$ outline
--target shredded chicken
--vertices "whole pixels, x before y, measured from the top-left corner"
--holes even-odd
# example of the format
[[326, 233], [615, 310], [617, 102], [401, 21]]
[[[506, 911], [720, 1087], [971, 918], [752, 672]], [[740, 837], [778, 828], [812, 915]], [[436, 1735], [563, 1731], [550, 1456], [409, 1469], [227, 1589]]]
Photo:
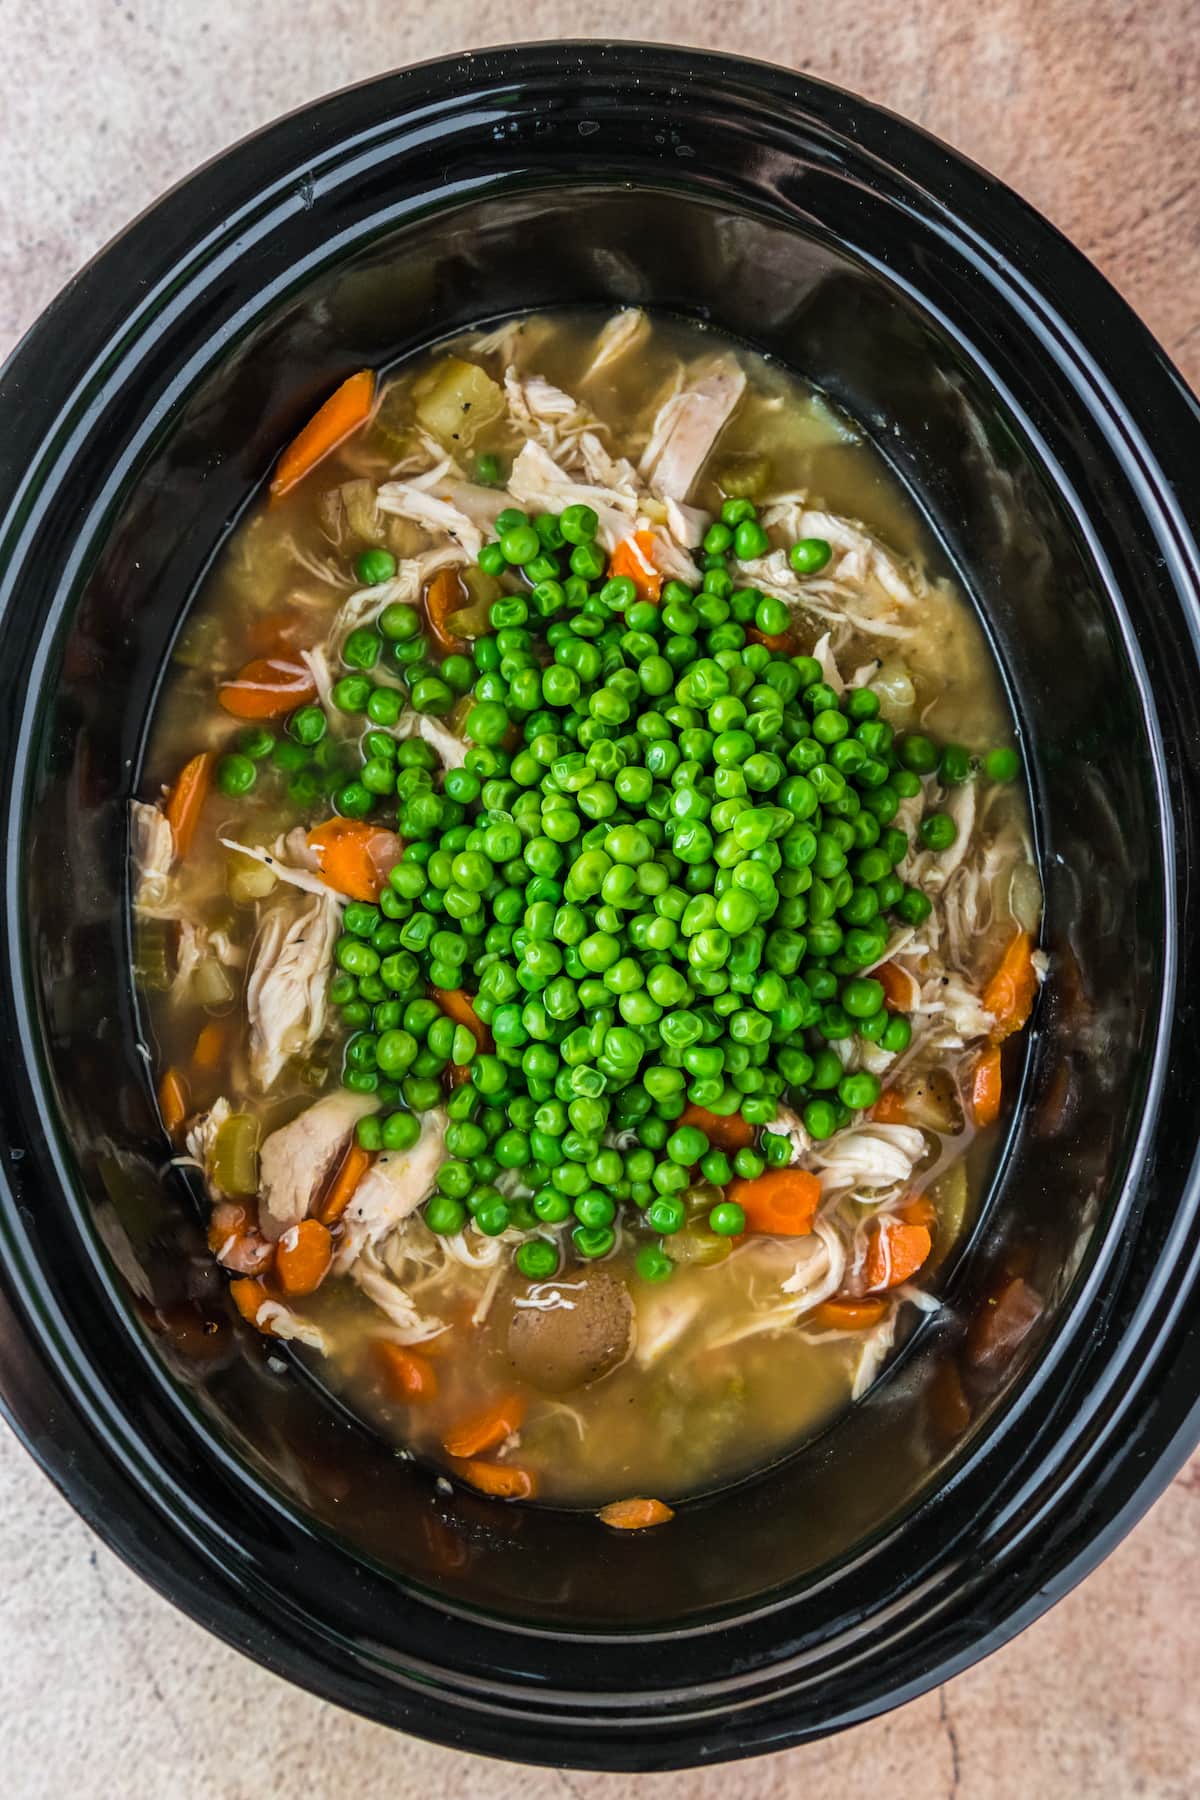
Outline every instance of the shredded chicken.
[[273, 1242], [308, 1215], [346, 1147], [357, 1121], [378, 1109], [376, 1098], [342, 1089], [322, 1097], [286, 1125], [265, 1138], [260, 1155], [260, 1228]]
[[641, 459], [640, 470], [653, 490], [664, 498], [685, 503], [720, 434], [734, 412], [746, 386], [746, 375], [733, 356], [714, 357], [695, 367], [689, 385], [664, 403], [653, 425], [650, 440]]
[[343, 1232], [333, 1264], [335, 1273], [344, 1273], [364, 1250], [376, 1246], [417, 1209], [432, 1189], [444, 1152], [447, 1116], [440, 1106], [421, 1116], [421, 1135], [411, 1150], [381, 1153], [359, 1183], [343, 1217]]
[[255, 1322], [259, 1329], [281, 1339], [297, 1341], [323, 1355], [328, 1355], [330, 1347], [326, 1337], [316, 1325], [300, 1317], [280, 1301], [268, 1299], [261, 1304], [255, 1317]]
[[843, 1189], [886, 1189], [908, 1182], [916, 1165], [925, 1153], [925, 1138], [921, 1131], [908, 1126], [864, 1122], [847, 1128], [812, 1148], [808, 1157], [819, 1173], [823, 1197]]
[[650, 333], [650, 320], [642, 309], [634, 307], [621, 310], [609, 319], [598, 334], [592, 358], [584, 377], [585, 381], [608, 369], [634, 349], [644, 345]]
[[615, 488], [578, 481], [565, 471], [542, 445], [531, 440], [525, 443], [513, 463], [508, 486], [509, 494], [523, 507], [536, 511], [560, 512], [572, 504], [587, 504], [595, 510], [599, 519], [598, 540], [609, 552], [631, 532], [637, 513], [636, 496]]
[[188, 1154], [204, 1171], [211, 1187], [210, 1167], [212, 1154], [217, 1134], [222, 1124], [230, 1117], [232, 1110], [229, 1101], [220, 1096], [206, 1113], [199, 1116], [193, 1121], [186, 1132], [185, 1143]]
[[167, 895], [168, 882], [175, 853], [174, 838], [172, 828], [164, 813], [157, 805], [135, 800], [131, 802], [132, 853], [138, 879], [135, 887], [134, 906], [142, 911], [162, 905]]
[[294, 917], [286, 907], [275, 906], [268, 913], [256, 941], [246, 986], [246, 1008], [250, 1026], [249, 1045], [251, 1074], [262, 1091], [270, 1089], [289, 1060], [309, 1050], [320, 1035], [326, 1018], [326, 993], [334, 945], [339, 932], [340, 904], [328, 890]]
[[473, 519], [450, 500], [439, 496], [416, 481], [393, 481], [381, 485], [376, 500], [381, 511], [411, 520], [435, 535], [442, 534], [448, 535], [472, 562], [476, 559], [483, 544], [483, 533]]
[[421, 1313], [405, 1290], [394, 1278], [374, 1249], [368, 1246], [351, 1266], [350, 1275], [366, 1297], [386, 1315], [393, 1329], [387, 1334], [400, 1344], [417, 1344], [439, 1335], [448, 1328], [444, 1320]]
[[437, 719], [430, 715], [406, 710], [392, 729], [392, 735], [402, 739], [418, 735], [436, 751], [446, 769], [463, 767], [468, 746]]

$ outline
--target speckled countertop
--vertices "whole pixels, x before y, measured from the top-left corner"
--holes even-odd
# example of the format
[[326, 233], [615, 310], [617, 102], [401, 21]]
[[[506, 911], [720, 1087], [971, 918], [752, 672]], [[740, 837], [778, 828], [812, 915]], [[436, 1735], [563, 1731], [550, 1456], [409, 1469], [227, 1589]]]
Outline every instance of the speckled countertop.
[[[0, 1735], [6, 1800], [273, 1800], [274, 1795], [401, 1800], [610, 1800], [634, 1790], [645, 1800], [774, 1800], [818, 1785], [824, 1793], [953, 1795], [962, 1800], [1183, 1800], [1200, 1790], [1200, 1458], [1194, 1459], [1123, 1546], [1077, 1591], [997, 1656], [901, 1711], [821, 1745], [699, 1775], [628, 1778], [520, 1770], [403, 1739], [310, 1699], [219, 1644], [160, 1600], [94, 1539], [0, 1426]], [[641, 36], [772, 57], [846, 85], [917, 119], [1014, 185], [1101, 264], [1196, 383], [1200, 378], [1200, 189], [1196, 155], [1200, 100], [1200, 0], [994, 0], [985, 8], [970, 0], [743, 0], [646, 0], [636, 13]], [[162, 190], [238, 136], [326, 90], [423, 57], [512, 38], [623, 35], [631, 15], [613, 0], [445, 1], [435, 9], [406, 0], [46, 0], [38, 7], [0, 0], [0, 355], [87, 256]]]

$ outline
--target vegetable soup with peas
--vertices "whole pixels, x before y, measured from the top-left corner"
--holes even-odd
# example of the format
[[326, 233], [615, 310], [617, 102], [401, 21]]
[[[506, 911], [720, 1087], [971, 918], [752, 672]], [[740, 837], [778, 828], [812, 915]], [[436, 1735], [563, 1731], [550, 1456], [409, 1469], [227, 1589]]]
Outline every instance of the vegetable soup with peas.
[[290, 1345], [396, 1444], [488, 1496], [595, 1507], [609, 1526], [640, 1529], [668, 1521], [675, 1502], [779, 1457], [865, 1391], [920, 1312], [938, 1309], [938, 1275], [969, 1228], [984, 1185], [1011, 1037], [1026, 1024], [1046, 963], [1037, 947], [1041, 897], [1011, 720], [976, 616], [932, 562], [914, 511], [861, 430], [794, 375], [705, 329], [629, 310], [530, 316], [445, 344], [383, 377], [361, 371], [331, 394], [277, 464], [269, 492], [232, 537], [178, 638], [133, 815], [134, 945], [165, 1130], [203, 1188], [211, 1248], [248, 1336]]

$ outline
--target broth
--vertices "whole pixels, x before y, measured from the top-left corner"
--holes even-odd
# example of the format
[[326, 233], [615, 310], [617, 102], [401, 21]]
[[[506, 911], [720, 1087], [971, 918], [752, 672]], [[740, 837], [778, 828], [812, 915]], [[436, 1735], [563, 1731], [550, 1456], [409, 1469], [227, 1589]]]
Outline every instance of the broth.
[[[797, 376], [695, 325], [579, 311], [532, 317], [443, 344], [390, 375], [364, 422], [285, 491], [255, 506], [225, 548], [180, 633], [147, 751], [136, 821], [135, 969], [148, 1014], [165, 1124], [203, 1171], [213, 1211], [209, 1238], [249, 1324], [325, 1356], [322, 1373], [396, 1442], [498, 1496], [592, 1506], [642, 1493], [670, 1500], [726, 1481], [793, 1448], [868, 1386], [972, 1222], [984, 1184], [1000, 1082], [999, 1042], [1024, 1022], [1038, 978], [1040, 894], [1002, 690], [977, 618], [949, 580], [935, 576], [918, 515], [872, 444]], [[734, 727], [674, 724], [679, 699], [631, 700], [703, 757], [688, 781], [661, 792], [701, 796], [646, 852], [685, 897], [707, 890], [670, 846], [740, 792], [752, 806], [762, 754], [787, 779], [803, 706], [778, 664], [834, 694], [821, 710], [830, 768], [876, 759], [897, 812], [845, 846], [826, 829], [815, 855], [846, 867], [900, 829], [907, 847], [821, 920], [815, 899], [843, 879], [760, 859], [804, 940], [841, 946], [803, 960], [751, 1002], [774, 963], [739, 970], [757, 926], [715, 930], [712, 967], [684, 961], [685, 1008], [756, 1035], [774, 997], [774, 1036], [723, 1037], [716, 1076], [673, 1044], [632, 1104], [603, 1050], [571, 1052], [570, 1034], [644, 1016], [643, 1044], [672, 1003], [597, 1004], [605, 970], [584, 968], [555, 838], [512, 920], [531, 917], [569, 978], [501, 999], [488, 966], [506, 958], [446, 903], [499, 906], [513, 860], [483, 856], [487, 888], [442, 887], [432, 926], [470, 952], [458, 964], [415, 940], [436, 848], [410, 891], [388, 883], [421, 796], [453, 797], [463, 841], [490, 798], [492, 824], [519, 819], [520, 786], [477, 746], [478, 780], [446, 779], [497, 683], [520, 687], [475, 645], [532, 633], [527, 662], [545, 669], [547, 628], [573, 613], [506, 562], [497, 578], [494, 517], [524, 464], [554, 471], [554, 494], [632, 538], [630, 589], [686, 625], [697, 588], [711, 615], [651, 647], [620, 649], [617, 615], [606, 656], [636, 676], [674, 642], [670, 681], [682, 683], [722, 618], [764, 644], [752, 691], [761, 714], [781, 693], [782, 724], [739, 751]], [[731, 499], [744, 499], [766, 535], [754, 556], [692, 544]], [[703, 1112], [708, 1163], [656, 1182], [687, 1098]], [[587, 781], [615, 797], [583, 830], [653, 804], [650, 772], [625, 781], [597, 762]], [[783, 1030], [784, 986], [831, 987], [817, 1023]], [[541, 1130], [561, 1074], [596, 1129]], [[688, 472], [689, 430], [745, 379], [707, 454]], [[630, 964], [635, 914], [667, 920], [648, 884], [607, 935]], [[562, 593], [573, 543], [549, 526], [538, 547]], [[421, 1045], [395, 1081], [374, 1062], [387, 1035]], [[449, 630], [451, 662], [399, 660], [406, 645]], [[886, 1036], [864, 1037], [840, 1003], [852, 983]], [[382, 891], [392, 908], [370, 926], [371, 957], [343, 949]], [[882, 906], [893, 865], [928, 917]], [[518, 1076], [490, 1040], [491, 1022], [542, 1071]], [[834, 1087], [794, 1079], [806, 1062], [832, 1054], [842, 1065]], [[879, 936], [881, 955], [838, 970], [855, 930]], [[409, 1014], [428, 986], [442, 1056]], [[528, 775], [525, 793], [561, 793], [555, 759]], [[574, 1209], [558, 1219], [533, 1209], [551, 1189]], [[797, 541], [824, 546], [811, 570], [788, 559]], [[683, 1228], [647, 1230], [683, 1194]], [[602, 744], [633, 728], [589, 714]], [[552, 988], [565, 1008], [562, 1018], [528, 1006]], [[562, 1149], [572, 1132], [596, 1148], [579, 1161]], [[556, 1171], [571, 1161], [588, 1176], [558, 1189]], [[374, 712], [342, 707], [364, 681]], [[710, 768], [713, 739], [725, 732], [729, 761]], [[749, 589], [784, 611], [744, 611]], [[538, 756], [487, 734], [503, 757]], [[380, 622], [376, 586], [396, 595]], [[761, 1101], [751, 1121], [727, 1105]]]

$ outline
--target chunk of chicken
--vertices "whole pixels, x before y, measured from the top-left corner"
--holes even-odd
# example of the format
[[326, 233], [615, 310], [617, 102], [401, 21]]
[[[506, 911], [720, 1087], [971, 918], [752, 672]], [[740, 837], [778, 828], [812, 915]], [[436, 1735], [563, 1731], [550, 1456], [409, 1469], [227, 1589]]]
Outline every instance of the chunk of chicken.
[[166, 897], [168, 880], [176, 851], [171, 824], [158, 806], [135, 800], [131, 802], [132, 853], [138, 878], [135, 890], [134, 903], [139, 910], [161, 906]]
[[599, 519], [598, 539], [604, 548], [611, 550], [628, 535], [633, 527], [637, 512], [636, 497], [619, 489], [577, 481], [560, 466], [543, 446], [531, 440], [524, 444], [513, 464], [509, 479], [509, 494], [522, 506], [535, 511], [559, 512], [574, 503], [587, 504], [595, 510]]
[[366, 1297], [384, 1313], [391, 1323], [392, 1329], [387, 1335], [401, 1344], [419, 1343], [439, 1335], [448, 1328], [444, 1320], [420, 1312], [404, 1287], [397, 1281], [372, 1248], [368, 1246], [350, 1268], [351, 1277]]
[[321, 1033], [326, 1017], [326, 991], [334, 943], [339, 933], [340, 906], [328, 892], [293, 917], [286, 907], [275, 907], [269, 913], [256, 943], [246, 989], [251, 1074], [264, 1092], [272, 1086], [289, 1059], [309, 1049]]
[[639, 470], [660, 497], [685, 503], [718, 438], [736, 408], [746, 387], [746, 374], [732, 357], [723, 355], [698, 366], [689, 385], [660, 407]]
[[321, 1098], [285, 1126], [267, 1136], [260, 1151], [260, 1230], [274, 1242], [308, 1215], [345, 1148], [358, 1121], [378, 1109], [375, 1097], [340, 1089]]
[[382, 1153], [360, 1181], [343, 1217], [344, 1232], [334, 1262], [334, 1272], [344, 1273], [366, 1249], [375, 1247], [416, 1210], [432, 1189], [443, 1155], [448, 1118], [440, 1106], [421, 1116], [421, 1136], [409, 1150]]
[[429, 715], [409, 710], [402, 714], [391, 734], [402, 739], [418, 734], [439, 755], [446, 769], [463, 767], [468, 746], [437, 719]]
[[220, 838], [219, 842], [224, 848], [258, 862], [272, 871], [279, 881], [324, 900], [337, 903], [336, 898], [315, 869], [290, 862], [285, 854], [288, 845], [281, 839], [271, 850], [261, 846], [244, 845], [233, 839]]
[[483, 544], [483, 536], [479, 526], [450, 500], [413, 481], [386, 482], [378, 491], [377, 503], [381, 511], [414, 521], [432, 533], [451, 537], [472, 562], [476, 559]]
[[232, 1109], [229, 1102], [223, 1097], [219, 1097], [208, 1112], [197, 1117], [190, 1126], [186, 1134], [185, 1143], [188, 1154], [205, 1169], [206, 1178], [217, 1134], [222, 1124], [230, 1117]]
[[300, 1317], [280, 1301], [266, 1298], [259, 1307], [254, 1321], [260, 1331], [280, 1339], [297, 1341], [323, 1355], [327, 1355], [330, 1347], [325, 1336], [316, 1325]]
[[907, 1183], [925, 1150], [925, 1140], [922, 1131], [907, 1126], [869, 1123], [839, 1132], [810, 1151], [809, 1159], [818, 1171], [823, 1196], [838, 1190], [860, 1189], [877, 1190]]
[[634, 349], [643, 347], [650, 332], [650, 322], [646, 313], [639, 307], [629, 307], [621, 310], [608, 319], [598, 334], [592, 358], [584, 377], [585, 381], [608, 369]]

